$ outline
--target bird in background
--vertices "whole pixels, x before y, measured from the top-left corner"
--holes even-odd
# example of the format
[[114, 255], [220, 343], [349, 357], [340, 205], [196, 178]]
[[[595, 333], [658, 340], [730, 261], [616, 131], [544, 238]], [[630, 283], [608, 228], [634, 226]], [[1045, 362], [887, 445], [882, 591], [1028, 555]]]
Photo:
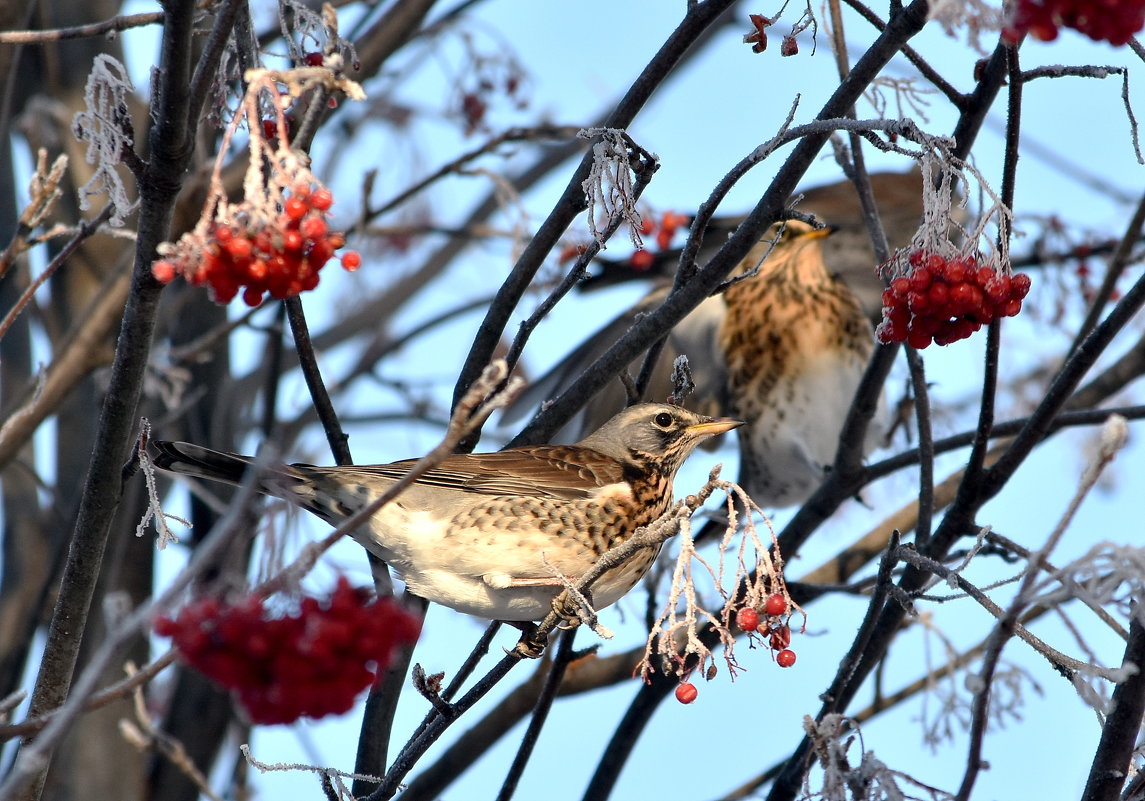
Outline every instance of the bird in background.
[[[424, 474], [351, 535], [390, 566], [416, 596], [477, 617], [513, 622], [540, 621], [553, 609], [553, 600], [565, 589], [554, 571], [575, 582], [605, 553], [666, 512], [673, 501], [672, 483], [678, 469], [700, 442], [741, 425], [739, 420], [707, 417], [677, 406], [639, 403], [621, 411], [577, 444], [517, 447], [491, 453], [452, 455]], [[336, 527], [378, 497], [409, 471], [416, 459], [380, 465], [322, 467], [300, 464], [270, 468], [261, 482], [260, 491], [295, 503]], [[166, 471], [238, 485], [254, 459], [182, 442], [153, 441], [155, 466]], [[656, 558], [659, 548], [644, 548], [594, 582], [588, 594], [597, 610], [610, 606], [634, 587]]]
[[[707, 298], [669, 333], [655, 368], [646, 397], [665, 398], [673, 391], [668, 374], [677, 355], [687, 355], [696, 389], [682, 403], [705, 414], [735, 416], [746, 422], [738, 432], [741, 461], [739, 483], [757, 504], [770, 509], [802, 504], [820, 484], [835, 456], [846, 415], [875, 344], [873, 319], [880, 315], [882, 286], [854, 187], [846, 182], [807, 191], [799, 209], [819, 214], [832, 227], [819, 229], [794, 219], [771, 229], [732, 272], [740, 278], [720, 294]], [[566, 387], [633, 324], [637, 316], [657, 307], [670, 290], [665, 278], [649, 295], [595, 333], [525, 391], [506, 412], [502, 421], [511, 423]], [[921, 171], [872, 174], [872, 184], [891, 247], [906, 245], [917, 228], [922, 210]], [[627, 396], [618, 380], [597, 394], [556, 439], [567, 441], [624, 405]], [[885, 403], [863, 442], [867, 453], [877, 445], [884, 427]], [[704, 247], [723, 244], [709, 230]], [[613, 282], [605, 265], [596, 282]], [[642, 365], [637, 359], [628, 370], [635, 376]]]

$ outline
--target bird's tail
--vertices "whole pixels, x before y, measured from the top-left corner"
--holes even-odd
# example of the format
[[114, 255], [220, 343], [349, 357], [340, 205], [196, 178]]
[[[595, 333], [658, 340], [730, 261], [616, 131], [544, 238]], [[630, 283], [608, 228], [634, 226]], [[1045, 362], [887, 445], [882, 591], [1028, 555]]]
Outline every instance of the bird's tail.
[[214, 450], [190, 443], [153, 440], [151, 444], [156, 452], [153, 459], [155, 465], [161, 469], [189, 476], [238, 485], [242, 483], [244, 473], [254, 460], [249, 457]]

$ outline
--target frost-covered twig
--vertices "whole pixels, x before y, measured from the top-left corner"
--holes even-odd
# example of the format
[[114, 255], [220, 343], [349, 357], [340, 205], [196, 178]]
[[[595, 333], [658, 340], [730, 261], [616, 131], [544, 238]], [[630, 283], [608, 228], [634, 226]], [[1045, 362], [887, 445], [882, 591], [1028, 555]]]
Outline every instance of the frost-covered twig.
[[73, 132], [78, 139], [87, 143], [85, 158], [95, 169], [89, 181], [79, 189], [79, 203], [81, 211], [90, 209], [88, 197], [105, 191], [113, 211], [110, 220], [111, 226], [121, 226], [136, 204], [130, 200], [122, 177], [117, 169], [118, 165], [134, 157], [135, 134], [128, 103], [134, 89], [125, 66], [110, 55], [103, 53], [96, 56], [84, 90], [86, 109], [76, 114], [73, 123]]
[[[587, 139], [601, 137], [592, 147], [593, 161], [589, 175], [582, 184], [586, 199], [589, 230], [599, 246], [605, 247], [608, 229], [614, 230], [619, 221], [627, 221], [633, 247], [641, 248], [643, 244], [641, 236], [642, 219], [637, 205], [638, 195], [635, 191], [633, 167], [642, 167], [646, 164], [658, 165], [658, 158], [642, 148], [625, 131], [611, 128], [589, 128], [578, 132], [577, 137]], [[605, 219], [602, 225], [597, 222], [598, 207]]]
[[382, 780], [378, 777], [341, 771], [327, 767], [310, 765], [302, 763], [265, 763], [254, 758], [249, 744], [245, 743], [239, 746], [241, 752], [248, 763], [263, 773], [285, 771], [299, 771], [316, 773], [335, 787], [339, 798], [348, 799], [355, 798], [350, 789], [343, 780], [362, 781], [377, 785]]

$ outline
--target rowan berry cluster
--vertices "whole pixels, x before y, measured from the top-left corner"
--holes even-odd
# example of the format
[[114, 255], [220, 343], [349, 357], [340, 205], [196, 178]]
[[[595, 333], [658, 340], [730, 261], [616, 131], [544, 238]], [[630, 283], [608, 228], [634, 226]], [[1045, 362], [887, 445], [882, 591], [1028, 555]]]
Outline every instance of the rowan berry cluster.
[[[207, 228], [205, 237], [186, 236], [176, 245], [163, 247], [160, 254], [165, 257], [153, 263], [152, 272], [158, 281], [166, 284], [180, 274], [192, 285], [208, 285], [216, 303], [226, 304], [242, 291], [243, 301], [250, 306], [259, 306], [267, 294], [278, 300], [317, 287], [319, 272], [345, 244], [344, 234], [328, 230], [327, 214], [334, 201], [331, 192], [325, 188], [312, 189], [308, 183], [295, 184], [282, 203], [280, 212], [266, 224], [258, 224], [250, 216], [238, 215], [228, 221], [216, 221]], [[351, 272], [359, 268], [362, 259], [356, 251], [347, 251], [340, 257], [343, 268]]]
[[774, 593], [765, 600], [762, 610], [763, 617], [758, 609], [749, 606], [741, 608], [736, 612], [736, 626], [748, 633], [757, 633], [764, 638], [773, 652], [776, 660], [780, 667], [791, 667], [796, 662], [796, 653], [789, 648], [791, 640], [791, 631], [787, 619], [789, 611], [788, 599], [781, 593]]
[[[781, 593], [774, 593], [766, 598], [761, 609], [751, 606], [742, 607], [736, 611], [735, 624], [741, 630], [749, 634], [759, 634], [772, 650], [776, 663], [783, 668], [792, 667], [796, 661], [796, 653], [790, 649], [791, 633], [789, 622], [791, 608], [787, 597]], [[689, 704], [695, 701], [698, 696], [698, 690], [694, 684], [689, 681], [683, 681], [677, 687], [675, 693], [676, 699], [683, 704]], [[708, 678], [715, 672], [712, 668]]]
[[231, 603], [209, 596], [187, 603], [175, 618], [159, 617], [154, 624], [157, 635], [171, 637], [183, 660], [218, 684], [233, 691], [254, 724], [290, 723], [301, 717], [317, 718], [350, 711], [359, 692], [373, 684], [390, 663], [395, 649], [415, 642], [421, 629], [419, 621], [388, 598], [371, 601], [368, 592], [352, 587], [346, 579], [340, 577], [333, 594], [325, 601], [303, 596], [294, 614], [272, 616], [261, 597], [253, 594]]
[[892, 280], [883, 294], [883, 318], [876, 332], [880, 343], [905, 342], [917, 349], [925, 348], [932, 342], [942, 346], [966, 338], [996, 318], [1016, 316], [1022, 308], [1022, 301], [1031, 288], [1030, 278], [1024, 273], [1009, 275], [982, 264], [976, 257], [948, 257], [915, 249], [907, 259], [908, 271]]
[[1017, 0], [1013, 7], [1011, 19], [1003, 31], [1004, 38], [1014, 43], [1025, 33], [1041, 41], [1051, 41], [1057, 38], [1061, 27], [1073, 28], [1096, 41], [1106, 41], [1115, 46], [1126, 45], [1145, 25], [1145, 0], [1103, 0], [1097, 3], [1090, 0]]
[[[662, 251], [666, 250], [671, 247], [672, 241], [679, 230], [690, 223], [690, 218], [685, 214], [669, 211], [663, 214], [658, 222], [650, 216], [643, 218], [640, 232], [642, 236], [650, 236], [654, 234], [657, 248]], [[636, 250], [630, 258], [631, 267], [639, 272], [650, 269], [654, 263], [656, 258], [653, 252], [641, 247]]]

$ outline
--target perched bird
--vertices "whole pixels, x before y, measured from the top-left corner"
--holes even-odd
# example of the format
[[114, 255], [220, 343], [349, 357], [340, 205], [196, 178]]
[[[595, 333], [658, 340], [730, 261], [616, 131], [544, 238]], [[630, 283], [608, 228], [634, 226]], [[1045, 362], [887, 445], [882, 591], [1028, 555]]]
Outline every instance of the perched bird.
[[[854, 293], [830, 272], [823, 255], [830, 231], [790, 220], [780, 229], [773, 229], [746, 256], [733, 274], [740, 278], [722, 294], [708, 298], [669, 333], [648, 395], [663, 398], [671, 389], [668, 383], [669, 366], [679, 353], [688, 356], [697, 388], [683, 403], [706, 413], [740, 417], [746, 423], [739, 433], [741, 464], [739, 482], [757, 504], [778, 508], [801, 503], [818, 487], [835, 455], [843, 422], [874, 345], [874, 330]], [[535, 403], [559, 390], [587, 367], [594, 353], [621, 336], [640, 312], [656, 307], [668, 290], [662, 287], [612, 322], [517, 399], [517, 406]], [[591, 400], [577, 425], [590, 425], [624, 403], [624, 390], [616, 381]], [[870, 426], [867, 447], [876, 443], [880, 426]]]
[[[605, 553], [663, 514], [672, 502], [672, 482], [679, 467], [701, 441], [741, 425], [740, 420], [707, 418], [680, 407], [662, 404], [639, 404], [625, 409], [575, 445], [519, 447], [492, 453], [453, 455], [422, 476], [352, 536], [392, 567], [415, 595], [477, 617], [507, 621], [538, 621], [544, 617], [563, 588], [553, 571], [575, 581]], [[335, 526], [368, 504], [409, 471], [415, 459], [380, 465], [325, 467], [297, 464], [273, 469], [260, 488], [265, 492], [294, 502]], [[156, 441], [154, 463], [161, 469], [237, 485], [253, 459], [185, 443]], [[657, 549], [643, 549], [625, 563], [603, 574], [589, 591], [597, 610], [613, 604], [635, 585], [654, 561]]]
[[[725, 310], [718, 328], [717, 340], [727, 378], [726, 408], [744, 419], [747, 424], [740, 434], [740, 483], [755, 502], [780, 507], [801, 503], [818, 487], [835, 456], [843, 423], [874, 347], [874, 331], [853, 291], [827, 272], [822, 243], [831, 232], [791, 220], [756, 276], [731, 285], [723, 295]], [[867, 450], [873, 447], [881, 432], [878, 423], [868, 429]], [[763, 257], [763, 242], [746, 258], [749, 265]]]

